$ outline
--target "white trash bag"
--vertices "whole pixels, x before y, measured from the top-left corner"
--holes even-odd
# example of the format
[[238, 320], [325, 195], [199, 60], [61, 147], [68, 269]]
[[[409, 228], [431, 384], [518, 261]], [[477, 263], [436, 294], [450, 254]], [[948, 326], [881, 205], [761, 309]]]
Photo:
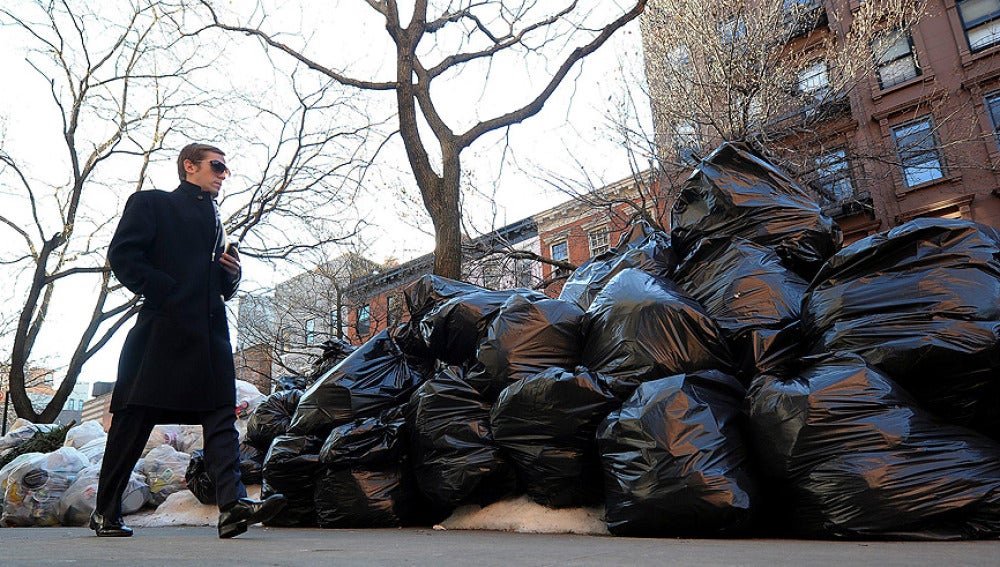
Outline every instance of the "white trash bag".
[[[86, 525], [95, 509], [100, 470], [100, 465], [96, 464], [89, 467], [80, 472], [76, 480], [65, 492], [59, 503], [59, 518], [63, 526], [77, 526]], [[150, 500], [150, 489], [143, 476], [133, 471], [121, 499], [121, 510], [123, 515], [131, 514], [139, 510]]]
[[35, 454], [32, 458], [21, 461], [18, 465], [8, 472], [3, 482], [5, 486], [3, 508], [3, 513], [0, 522], [6, 526], [50, 526], [59, 524], [59, 502], [63, 495], [84, 468], [90, 466], [89, 459], [75, 448], [63, 447], [53, 452], [45, 454]]
[[99, 421], [94, 420], [90, 420], [75, 426], [69, 429], [63, 446], [72, 447], [79, 449], [95, 439], [102, 438], [106, 438], [107, 434], [104, 430]]
[[143, 459], [139, 469], [146, 478], [150, 491], [150, 502], [157, 507], [171, 494], [186, 489], [185, 476], [191, 458], [189, 454], [177, 451], [169, 445], [161, 445], [148, 453]]
[[103, 459], [106, 447], [107, 440], [107, 436], [97, 438], [87, 443], [79, 448], [80, 452], [87, 456], [92, 464], [99, 464]]
[[203, 448], [202, 429], [200, 425], [183, 425], [172, 424], [168, 425], [155, 425], [142, 453], [143, 458], [151, 451], [163, 445], [169, 445], [179, 452], [190, 453]]
[[236, 413], [238, 418], [248, 419], [253, 410], [263, 402], [266, 398], [254, 385], [246, 381], [240, 380], [236, 380]]

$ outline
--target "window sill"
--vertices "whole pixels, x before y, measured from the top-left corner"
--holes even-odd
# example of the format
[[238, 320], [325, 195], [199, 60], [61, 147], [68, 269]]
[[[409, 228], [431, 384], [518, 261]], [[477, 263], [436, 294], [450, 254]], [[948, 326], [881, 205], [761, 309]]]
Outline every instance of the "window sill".
[[975, 52], [973, 52], [968, 48], [967, 44], [960, 47], [960, 56], [962, 67], [968, 67], [980, 61], [980, 60], [990, 58], [1000, 53], [1000, 41], [998, 43]]
[[[907, 88], [914, 85], [930, 83], [934, 81], [935, 77], [935, 73], [925, 73], [883, 89], [878, 90], [873, 93], [872, 100], [877, 102], [884, 97], [890, 94]], [[876, 87], [878, 85], [877, 78], [875, 80]]]
[[923, 190], [934, 186], [958, 183], [962, 181], [962, 175], [958, 174], [949, 175], [930, 181], [925, 182], [911, 187], [907, 187], [903, 189], [897, 189], [895, 192], [897, 199], [901, 200], [911, 193], [917, 191]]

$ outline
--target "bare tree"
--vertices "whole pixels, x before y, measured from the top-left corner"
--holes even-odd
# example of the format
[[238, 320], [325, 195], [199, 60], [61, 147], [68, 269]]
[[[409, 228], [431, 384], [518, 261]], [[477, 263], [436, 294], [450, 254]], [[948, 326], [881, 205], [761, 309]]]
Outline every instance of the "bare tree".
[[[390, 42], [387, 57], [395, 62], [394, 78], [360, 77], [341, 70], [348, 62], [323, 61], [328, 54], [312, 53], [305, 42], [293, 46], [280, 29], [268, 30], [260, 8], [247, 18], [250, 23], [228, 22], [208, 0], [200, 1], [211, 13], [214, 27], [259, 38], [263, 43], [343, 85], [367, 91], [394, 92], [400, 134], [413, 175], [435, 229], [435, 274], [456, 278], [461, 277], [461, 233], [460, 184], [462, 172], [461, 153], [486, 134], [512, 126], [538, 113], [577, 63], [603, 45], [620, 28], [641, 14], [647, 0], [630, 1], [625, 9], [616, 3], [567, 1], [542, 3], [525, 1], [469, 0], [434, 3], [422, 0], [402, 5], [396, 0], [364, 0], [382, 20]], [[455, 127], [449, 123], [455, 101], [438, 82], [451, 81], [450, 85], [461, 84], [465, 76], [479, 74], [474, 81], [485, 93], [494, 62], [502, 58], [521, 63], [525, 72], [514, 81], [529, 88], [531, 75], [539, 72], [547, 76], [536, 94], [518, 97], [528, 102], [512, 104], [510, 110], [485, 119], [474, 101], [471, 124]]]
[[[269, 377], [279, 373], [288, 374], [305, 374], [312, 360], [321, 354], [323, 343], [329, 340], [346, 341], [351, 335], [362, 336], [368, 334], [359, 332], [356, 320], [352, 330], [346, 313], [359, 307], [349, 292], [350, 285], [356, 280], [380, 271], [384, 266], [368, 260], [358, 252], [346, 252], [331, 258], [322, 256], [322, 249], [317, 249], [309, 261], [314, 267], [276, 285], [272, 292], [242, 297], [239, 321], [240, 350], [255, 348], [257, 355], [266, 358]], [[371, 329], [377, 326], [378, 320], [369, 320]]]
[[[18, 302], [5, 306], [3, 320], [15, 321], [10, 337], [8, 382], [16, 415], [33, 421], [52, 422], [63, 407], [83, 367], [138, 310], [139, 302], [113, 278], [104, 254], [125, 196], [150, 185], [149, 169], [159, 167], [170, 174], [177, 147], [193, 139], [213, 139], [212, 129], [229, 130], [231, 120], [246, 119], [237, 132], [245, 134], [243, 140], [230, 139], [228, 147], [246, 148], [244, 164], [259, 158], [262, 174], [226, 196], [228, 231], [245, 243], [245, 255], [284, 258], [304, 248], [335, 241], [353, 233], [355, 227], [331, 226], [323, 212], [348, 206], [351, 197], [340, 190], [357, 184], [356, 148], [367, 143], [365, 120], [340, 122], [354, 127], [330, 128], [331, 121], [351, 111], [330, 86], [291, 84], [298, 103], [280, 113], [247, 97], [227, 97], [206, 86], [222, 50], [175, 33], [180, 8], [152, 0], [106, 5], [36, 0], [0, 7], [0, 23], [7, 33], [19, 33], [28, 46], [27, 62], [37, 75], [47, 85], [56, 126], [41, 150], [47, 159], [38, 161], [31, 148], [0, 138], [0, 228], [8, 233], [0, 257]], [[63, 380], [52, 400], [39, 413], [28, 399], [26, 377], [45, 328], [63, 344], [72, 344]], [[59, 295], [76, 306], [91, 304], [82, 332], [68, 339], [66, 325], [52, 318]], [[281, 124], [277, 135], [265, 136], [268, 119]], [[39, 127], [52, 123], [40, 118]]]

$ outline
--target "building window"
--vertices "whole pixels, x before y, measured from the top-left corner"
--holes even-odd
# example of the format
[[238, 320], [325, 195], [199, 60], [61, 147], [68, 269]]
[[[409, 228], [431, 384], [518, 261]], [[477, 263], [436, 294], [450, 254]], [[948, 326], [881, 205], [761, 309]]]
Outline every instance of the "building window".
[[970, 49], [974, 52], [990, 47], [1000, 42], [1000, 0], [959, 0], [956, 4]]
[[994, 135], [997, 139], [997, 143], [1000, 144], [1000, 91], [996, 91], [985, 96], [985, 101], [986, 105], [993, 130]]
[[531, 288], [534, 283], [534, 274], [533, 270], [535, 263], [530, 260], [522, 259], [516, 259], [514, 264], [515, 278], [515, 286], [518, 287]]
[[746, 32], [745, 24], [737, 18], [733, 18], [719, 25], [719, 32], [723, 43], [732, 43], [745, 36]]
[[316, 343], [316, 319], [308, 319], [305, 324], [305, 332], [306, 344], [309, 345]]
[[607, 227], [601, 227], [601, 228], [588, 232], [588, 238], [591, 257], [596, 256], [608, 250], [609, 248], [610, 235]]
[[359, 337], [365, 337], [370, 333], [371, 327], [370, 305], [366, 304], [358, 308], [357, 313], [357, 330]]
[[894, 31], [873, 42], [873, 51], [875, 58], [880, 88], [885, 89], [912, 79], [920, 75], [921, 71], [915, 56], [912, 39], [908, 31]]
[[896, 147], [905, 184], [912, 187], [944, 177], [943, 161], [939, 149], [932, 119], [928, 116], [920, 119], [899, 125], [892, 128], [892, 134]]
[[394, 327], [400, 322], [402, 314], [402, 309], [400, 297], [396, 295], [390, 295], [387, 299], [387, 327]]
[[798, 72], [798, 90], [800, 94], [807, 95], [822, 96], [829, 85], [829, 78], [827, 65], [825, 61], [817, 61]]
[[850, 167], [845, 150], [841, 149], [825, 153], [816, 159], [816, 187], [824, 201], [828, 203], [838, 202], [849, 198], [853, 195], [854, 190], [850, 175]]
[[668, 49], [666, 55], [666, 62], [669, 68], [676, 73], [686, 73], [690, 64], [690, 52], [688, 48], [685, 44], [681, 44]]
[[482, 260], [479, 264], [483, 286], [490, 289], [498, 290], [504, 288], [504, 271], [503, 258], [498, 255], [493, 255]]
[[558, 260], [565, 261], [569, 259], [568, 250], [568, 245], [566, 241], [563, 241], [558, 243], [553, 244], [550, 248], [551, 258], [554, 260]]
[[694, 125], [690, 123], [683, 123], [675, 125], [673, 138], [674, 146], [674, 150], [680, 162], [687, 165], [690, 165], [698, 162], [697, 154], [700, 152], [700, 148], [696, 129]]

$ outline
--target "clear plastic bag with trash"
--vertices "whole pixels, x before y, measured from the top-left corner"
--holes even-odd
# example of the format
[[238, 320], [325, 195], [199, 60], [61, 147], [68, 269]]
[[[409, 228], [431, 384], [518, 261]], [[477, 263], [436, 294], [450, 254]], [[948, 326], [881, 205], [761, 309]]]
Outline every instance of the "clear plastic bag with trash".
[[185, 474], [191, 458], [189, 454], [180, 452], [168, 445], [161, 445], [147, 454], [142, 461], [139, 468], [149, 484], [151, 496], [150, 502], [157, 506], [165, 501], [170, 494], [186, 489]]
[[9, 465], [15, 465], [8, 470], [5, 466], [2, 484], [4, 491], [3, 511], [0, 523], [5, 526], [50, 526], [59, 524], [59, 502], [63, 495], [76, 479], [80, 472], [90, 465], [89, 459], [73, 447], [63, 447], [51, 453], [33, 453], [20, 457]]

